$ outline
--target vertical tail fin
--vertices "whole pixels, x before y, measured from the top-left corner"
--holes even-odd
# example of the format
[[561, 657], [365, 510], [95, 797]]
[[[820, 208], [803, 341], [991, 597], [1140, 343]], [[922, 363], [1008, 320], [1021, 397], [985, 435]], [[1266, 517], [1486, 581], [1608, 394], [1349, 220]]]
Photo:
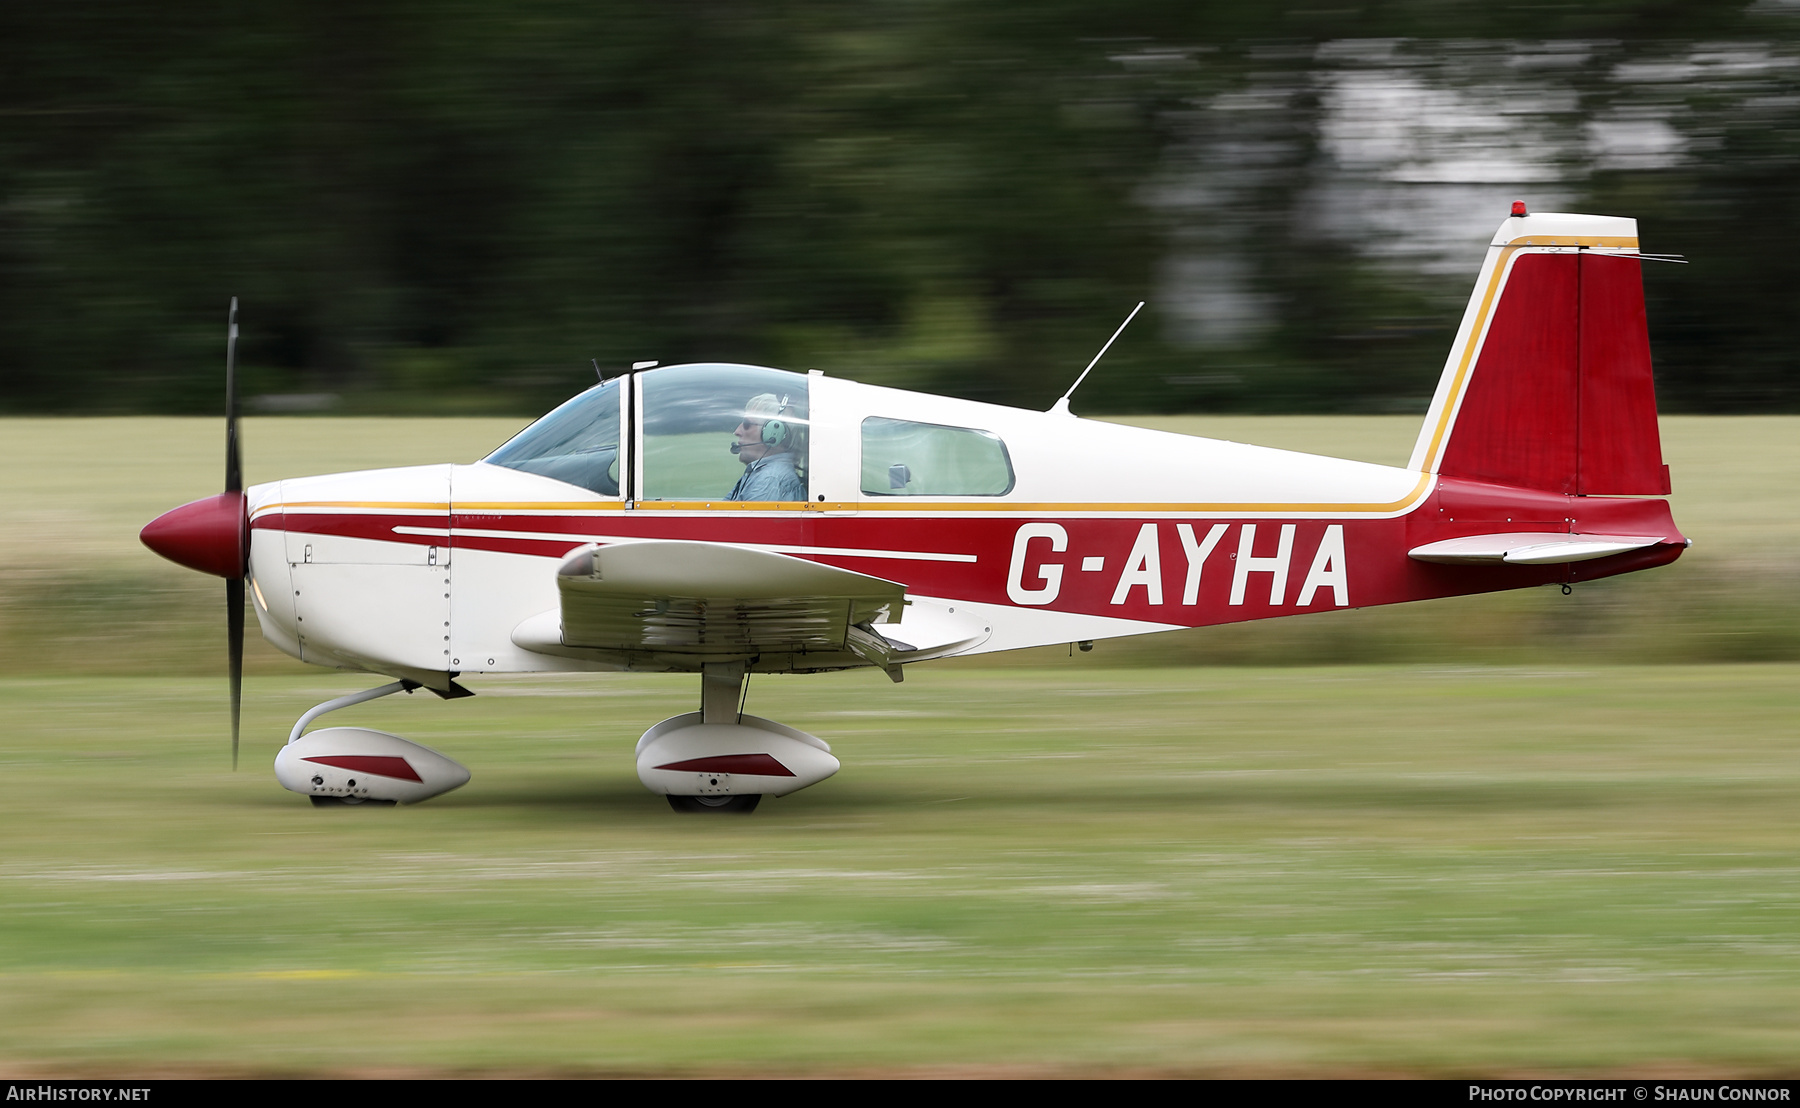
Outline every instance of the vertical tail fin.
[[1579, 495], [1666, 495], [1671, 489], [1660, 449], [1635, 220], [1585, 215], [1540, 214], [1508, 218], [1493, 240], [1410, 463], [1412, 468], [1442, 475]]

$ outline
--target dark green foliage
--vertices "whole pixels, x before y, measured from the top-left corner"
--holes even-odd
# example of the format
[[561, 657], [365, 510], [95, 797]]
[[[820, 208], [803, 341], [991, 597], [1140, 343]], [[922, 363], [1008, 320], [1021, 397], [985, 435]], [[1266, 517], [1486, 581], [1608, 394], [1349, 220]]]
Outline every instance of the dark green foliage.
[[[1630, 58], [1673, 56], [1708, 38], [1792, 45], [1800, 23], [1722, 3], [1481, 4], [1382, 3], [1341, 10], [1249, 2], [997, 5], [967, 2], [583, 4], [562, 0], [235, 4], [111, 2], [8, 6], [0, 22], [0, 411], [211, 411], [219, 405], [225, 302], [241, 297], [251, 394], [318, 394], [365, 411], [536, 411], [591, 381], [590, 357], [614, 369], [637, 359], [756, 361], [1041, 408], [1053, 401], [1138, 298], [1152, 304], [1083, 392], [1078, 410], [1382, 410], [1423, 408], [1466, 292], [1383, 266], [1310, 228], [1306, 212], [1330, 163], [1321, 146], [1323, 43], [1412, 37], [1415, 62], [1454, 40], [1502, 57], [1523, 42], [1587, 42], [1574, 115], [1596, 112], [1624, 95], [1606, 75]], [[1728, 411], [1795, 407], [1791, 294], [1796, 111], [1753, 80], [1664, 87], [1664, 106], [1704, 152], [1680, 169], [1579, 175], [1597, 209], [1642, 215], [1658, 249], [1683, 250], [1705, 265], [1651, 281], [1651, 308], [1667, 408]], [[1183, 341], [1162, 282], [1172, 247], [1199, 217], [1150, 200], [1198, 134], [1219, 138], [1260, 142], [1259, 181], [1210, 213], [1242, 249], [1241, 287], [1265, 306], [1269, 325], [1228, 343]], [[1260, 90], [1270, 110], [1222, 119], [1204, 105], [1242, 89]]]

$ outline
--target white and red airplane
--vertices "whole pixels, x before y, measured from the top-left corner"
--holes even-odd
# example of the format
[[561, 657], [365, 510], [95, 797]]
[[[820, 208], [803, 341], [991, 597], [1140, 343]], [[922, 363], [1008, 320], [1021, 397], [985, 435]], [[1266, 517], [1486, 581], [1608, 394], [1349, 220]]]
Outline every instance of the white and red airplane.
[[395, 677], [394, 683], [319, 705], [300, 719], [275, 764], [280, 783], [321, 803], [415, 802], [465, 783], [469, 772], [449, 758], [397, 736], [350, 726], [304, 731], [322, 713], [405, 688], [468, 696], [459, 676], [546, 671], [685, 671], [701, 675], [699, 710], [655, 724], [637, 744], [639, 778], [680, 810], [741, 810], [818, 782], [839, 768], [824, 740], [740, 711], [747, 675], [873, 667], [899, 682], [906, 664], [953, 656], [1600, 578], [1671, 563], [1687, 545], [1666, 504], [1635, 220], [1526, 212], [1519, 204], [1494, 237], [1409, 463], [1398, 468], [1087, 421], [1058, 405], [1035, 412], [745, 365], [699, 364], [641, 368], [580, 393], [480, 461], [328, 475], [240, 487], [235, 423], [228, 417], [227, 492], [170, 511], [145, 527], [141, 539], [163, 557], [228, 579], [235, 753], [245, 582], [265, 639], [304, 662]]

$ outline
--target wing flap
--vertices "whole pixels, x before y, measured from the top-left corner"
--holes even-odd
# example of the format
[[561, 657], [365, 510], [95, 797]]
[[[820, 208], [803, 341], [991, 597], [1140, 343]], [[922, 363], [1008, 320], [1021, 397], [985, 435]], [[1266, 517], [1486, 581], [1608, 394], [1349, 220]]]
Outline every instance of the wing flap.
[[579, 548], [566, 557], [558, 572], [562, 646], [612, 651], [719, 656], [764, 652], [845, 651], [852, 627], [879, 619], [899, 619], [905, 588], [898, 583], [770, 551], [713, 543], [674, 541], [645, 541]]
[[1426, 544], [1412, 549], [1407, 554], [1415, 560], [1443, 564], [1490, 564], [1545, 565], [1591, 560], [1653, 546], [1668, 540], [1658, 537], [1532, 532], [1516, 532], [1463, 537]]

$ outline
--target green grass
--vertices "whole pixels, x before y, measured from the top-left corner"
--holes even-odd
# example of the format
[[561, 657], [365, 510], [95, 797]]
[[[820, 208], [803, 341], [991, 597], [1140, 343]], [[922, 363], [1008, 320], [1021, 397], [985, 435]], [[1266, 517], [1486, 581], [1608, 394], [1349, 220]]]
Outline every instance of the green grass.
[[[1778, 416], [1663, 416], [1660, 421], [1664, 459], [1671, 467], [1674, 494], [1671, 501], [1676, 522], [1697, 545], [1689, 554], [1702, 560], [1786, 557], [1790, 566], [1800, 539], [1800, 417]], [[1116, 422], [1396, 466], [1406, 465], [1418, 434], [1421, 420], [1413, 416], [1191, 416], [1119, 417]]]
[[18, 1074], [606, 1073], [1359, 1074], [1791, 1074], [1800, 1049], [1800, 818], [1792, 801], [1800, 781], [1800, 667], [1093, 669], [1076, 658], [1051, 669], [915, 671], [903, 687], [860, 674], [756, 680], [749, 706], [829, 737], [846, 766], [839, 777], [742, 818], [677, 816], [635, 782], [630, 744], [651, 721], [691, 707], [692, 681], [665, 677], [486, 680], [473, 701], [393, 698], [345, 714], [443, 748], [476, 771], [465, 789], [413, 809], [319, 811], [277, 788], [266, 766], [293, 716], [354, 678], [255, 678], [247, 691], [245, 773], [226, 771], [219, 681], [192, 679], [13, 679], [0, 683], [7, 728], [0, 736], [0, 1070]]

